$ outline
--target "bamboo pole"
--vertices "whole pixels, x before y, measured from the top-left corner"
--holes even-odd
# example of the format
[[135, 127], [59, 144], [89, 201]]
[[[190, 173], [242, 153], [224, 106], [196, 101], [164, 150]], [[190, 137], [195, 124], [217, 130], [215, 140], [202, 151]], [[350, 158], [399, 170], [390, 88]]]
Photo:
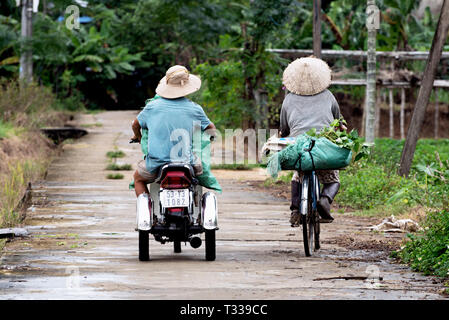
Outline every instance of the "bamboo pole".
[[434, 121], [434, 138], [437, 139], [438, 139], [439, 135], [439, 106], [438, 93], [438, 89], [436, 89], [434, 90], [435, 96], [435, 102]]
[[404, 139], [405, 137], [404, 125], [405, 119], [404, 120], [405, 114], [405, 99], [406, 101], [405, 93], [405, 89], [403, 88], [401, 88], [401, 96], [400, 115], [400, 131], [401, 139]]
[[[375, 130], [376, 86], [376, 38], [377, 32], [375, 27], [368, 27], [367, 52], [367, 62], [366, 85], [366, 92], [365, 121], [365, 137], [367, 143], [374, 143]], [[375, 6], [375, 0], [367, 0], [367, 8]]]
[[393, 89], [389, 89], [389, 134], [390, 138], [394, 139], [394, 113], [393, 94]]
[[32, 50], [29, 43], [32, 37], [32, 28], [33, 6], [33, 0], [21, 0], [22, 7], [21, 26], [21, 35], [23, 39], [22, 50], [20, 58], [20, 79], [24, 84], [28, 84], [32, 82], [33, 78], [33, 59]]
[[375, 118], [375, 137], [379, 137], [380, 125], [381, 107], [382, 103], [382, 91], [380, 87], [377, 87], [376, 109]]

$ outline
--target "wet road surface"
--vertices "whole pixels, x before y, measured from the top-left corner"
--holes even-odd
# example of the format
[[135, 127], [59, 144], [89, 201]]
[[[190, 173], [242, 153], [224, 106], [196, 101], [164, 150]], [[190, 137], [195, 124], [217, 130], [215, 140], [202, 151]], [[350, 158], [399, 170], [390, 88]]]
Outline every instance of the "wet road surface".
[[[288, 226], [289, 205], [286, 201], [255, 190], [245, 180], [263, 180], [261, 173], [215, 172], [225, 192], [218, 196], [220, 229], [217, 233], [217, 259], [213, 263], [204, 260], [204, 245], [197, 250], [183, 244], [181, 254], [173, 254], [173, 245], [150, 241], [150, 262], [139, 262], [135, 224], [135, 194], [127, 188], [133, 171], [124, 172], [125, 178], [121, 180], [106, 180], [107, 152], [117, 147], [127, 155], [117, 162], [135, 164], [141, 157], [140, 146], [128, 144], [131, 122], [136, 112], [104, 112], [96, 115], [82, 115], [79, 121], [84, 124], [101, 123], [101, 127], [90, 127], [88, 135], [64, 147], [64, 151], [51, 165], [46, 180], [33, 185], [33, 204], [28, 210], [24, 224], [31, 234], [28, 238], [16, 239], [7, 244], [0, 259], [0, 299], [443, 299], [438, 293], [441, 285], [434, 282], [433, 278], [410, 272], [406, 266], [393, 263], [384, 251], [347, 248], [338, 241], [350, 235], [368, 239], [374, 236], [365, 229], [371, 223], [366, 219], [340, 215], [333, 224], [322, 225], [322, 249], [312, 257], [304, 257], [301, 229]], [[388, 240], [388, 235], [375, 235]]]

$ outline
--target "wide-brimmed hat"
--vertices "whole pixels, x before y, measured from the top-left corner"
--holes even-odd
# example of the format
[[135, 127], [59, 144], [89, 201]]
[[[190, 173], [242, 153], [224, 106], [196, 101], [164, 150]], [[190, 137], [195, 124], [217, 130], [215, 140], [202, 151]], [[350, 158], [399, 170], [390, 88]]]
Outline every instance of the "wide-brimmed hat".
[[156, 93], [160, 96], [164, 98], [172, 99], [182, 97], [195, 92], [200, 89], [201, 85], [201, 80], [199, 77], [189, 73], [189, 71], [184, 66], [176, 65], [171, 67], [167, 70], [166, 75], [160, 81], [156, 89]]
[[330, 86], [331, 82], [331, 70], [325, 61], [314, 57], [303, 57], [305, 58], [300, 58], [290, 63], [284, 71], [283, 76], [283, 83], [288, 90], [299, 95], [314, 95], [321, 92]]

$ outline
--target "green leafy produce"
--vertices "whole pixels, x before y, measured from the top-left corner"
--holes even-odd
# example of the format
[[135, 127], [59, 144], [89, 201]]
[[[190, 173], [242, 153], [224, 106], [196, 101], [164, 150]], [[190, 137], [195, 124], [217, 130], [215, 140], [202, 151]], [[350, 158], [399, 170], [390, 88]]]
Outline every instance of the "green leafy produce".
[[365, 143], [363, 139], [359, 137], [357, 130], [353, 129], [348, 133], [346, 129], [342, 129], [342, 127], [347, 125], [346, 121], [341, 118], [339, 119], [335, 119], [329, 126], [324, 128], [319, 132], [317, 132], [316, 128], [309, 130], [306, 134], [312, 137], [319, 138], [323, 137], [329, 140], [340, 147], [348, 149], [352, 151], [354, 156], [353, 161], [355, 162], [360, 160], [369, 156], [371, 144]]

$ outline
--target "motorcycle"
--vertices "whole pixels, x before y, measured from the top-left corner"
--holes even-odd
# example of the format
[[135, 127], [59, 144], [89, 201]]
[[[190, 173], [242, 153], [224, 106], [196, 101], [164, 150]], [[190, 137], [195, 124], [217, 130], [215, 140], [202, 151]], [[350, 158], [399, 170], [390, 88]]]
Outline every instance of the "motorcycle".
[[215, 194], [211, 192], [204, 193], [195, 176], [193, 168], [190, 164], [182, 163], [169, 163], [161, 167], [158, 178], [150, 186], [150, 194], [141, 194], [137, 201], [137, 230], [139, 234], [139, 261], [146, 261], [150, 260], [149, 251], [149, 234], [153, 235], [155, 240], [163, 244], [173, 241], [175, 253], [181, 253], [181, 242], [189, 242], [192, 248], [198, 248], [203, 244], [199, 235], [205, 232], [205, 257], [207, 261], [214, 261], [216, 257], [216, 238], [215, 234], [218, 229], [218, 213], [217, 200]]

